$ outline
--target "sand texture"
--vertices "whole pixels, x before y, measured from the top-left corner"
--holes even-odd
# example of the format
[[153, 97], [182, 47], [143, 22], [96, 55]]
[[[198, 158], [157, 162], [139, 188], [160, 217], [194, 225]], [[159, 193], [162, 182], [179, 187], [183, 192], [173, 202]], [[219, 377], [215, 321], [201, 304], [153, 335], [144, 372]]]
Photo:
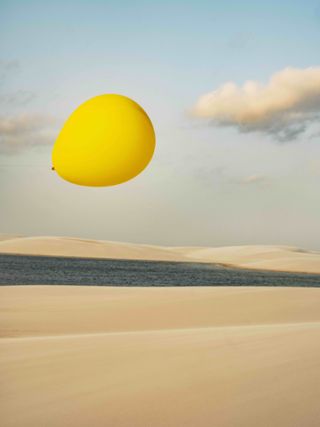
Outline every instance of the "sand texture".
[[318, 427], [320, 423], [319, 391], [320, 387], [320, 290], [309, 288], [132, 288], [44, 286], [0, 287], [1, 326], [0, 357], [2, 427], [25, 427], [34, 426], [59, 427], [85, 427], [89, 426], [136, 427], [146, 426], [159, 427], [271, 427]]
[[298, 248], [287, 246], [265, 245], [238, 246], [213, 248], [197, 247], [166, 247], [127, 243], [84, 239], [65, 237], [25, 237], [3, 236], [0, 240], [0, 253], [34, 255], [61, 256], [124, 259], [173, 261], [192, 262], [207, 262], [227, 264], [245, 268], [295, 272], [320, 273], [320, 252], [303, 250]]

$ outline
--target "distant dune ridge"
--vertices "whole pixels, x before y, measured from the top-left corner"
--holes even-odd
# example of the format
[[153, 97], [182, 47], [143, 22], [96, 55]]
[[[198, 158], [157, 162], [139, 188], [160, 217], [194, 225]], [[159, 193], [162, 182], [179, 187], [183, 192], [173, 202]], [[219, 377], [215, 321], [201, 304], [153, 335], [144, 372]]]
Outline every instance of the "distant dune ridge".
[[4, 235], [0, 235], [0, 253], [55, 256], [64, 256], [94, 258], [106, 258], [144, 260], [175, 261], [188, 262], [208, 262], [232, 265], [245, 268], [312, 273], [320, 273], [320, 252], [304, 250], [289, 246], [265, 245], [232, 246], [228, 247], [165, 247], [150, 245], [128, 243], [65, 237], [27, 237]]

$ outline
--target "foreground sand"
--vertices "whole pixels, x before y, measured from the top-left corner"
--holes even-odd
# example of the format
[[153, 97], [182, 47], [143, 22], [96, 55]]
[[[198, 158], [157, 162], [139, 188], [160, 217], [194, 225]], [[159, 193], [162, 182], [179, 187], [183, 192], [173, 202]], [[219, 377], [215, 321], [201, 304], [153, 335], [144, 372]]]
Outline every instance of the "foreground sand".
[[31, 286], [33, 287], [0, 287], [0, 314], [1, 318], [0, 361], [2, 384], [1, 408], [3, 426], [50, 426], [175, 427], [185, 426], [250, 427], [315, 427], [320, 425], [319, 391], [320, 387], [320, 289], [286, 288], [121, 288]]
[[147, 260], [194, 262], [207, 262], [227, 264], [245, 268], [293, 272], [316, 273], [320, 274], [320, 252], [303, 250], [291, 246], [261, 245], [218, 247], [209, 248], [203, 247], [163, 247], [159, 246], [84, 239], [65, 237], [28, 237], [0, 235], [0, 253], [36, 255], [81, 257]]

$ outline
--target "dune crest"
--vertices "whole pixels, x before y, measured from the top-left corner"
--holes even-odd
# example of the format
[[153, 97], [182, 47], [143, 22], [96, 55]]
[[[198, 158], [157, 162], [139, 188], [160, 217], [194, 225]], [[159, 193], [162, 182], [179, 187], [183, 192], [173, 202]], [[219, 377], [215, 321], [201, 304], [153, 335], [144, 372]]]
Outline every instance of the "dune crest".
[[42, 237], [26, 237], [0, 241], [0, 253], [22, 254], [29, 255], [61, 256], [72, 257], [97, 258], [130, 259], [174, 261], [188, 261], [188, 258], [181, 254], [175, 252], [163, 247], [148, 245], [118, 242], [64, 237], [40, 236]]
[[38, 237], [17, 237], [12, 236], [0, 239], [0, 253], [32, 255], [59, 256], [94, 258], [102, 258], [167, 261], [219, 263], [245, 268], [295, 272], [320, 273], [320, 252], [314, 251], [309, 251], [290, 246], [270, 245], [255, 245], [220, 247], [166, 247], [151, 245], [76, 238], [44, 236]]
[[245, 246], [237, 246], [210, 248], [200, 248], [184, 247], [172, 249], [193, 260], [198, 260], [202, 262], [212, 262], [232, 265], [244, 268], [295, 272], [316, 273], [320, 273], [320, 252], [303, 250], [295, 247], [287, 246], [265, 245], [249, 245]]

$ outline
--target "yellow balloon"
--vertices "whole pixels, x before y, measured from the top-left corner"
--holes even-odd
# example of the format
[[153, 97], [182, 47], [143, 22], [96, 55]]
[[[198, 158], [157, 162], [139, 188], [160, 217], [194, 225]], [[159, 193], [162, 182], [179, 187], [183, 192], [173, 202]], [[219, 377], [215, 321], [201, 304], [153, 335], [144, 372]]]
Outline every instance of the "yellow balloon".
[[82, 104], [73, 112], [64, 125], [55, 143], [52, 154], [53, 169], [57, 171], [59, 176], [72, 183], [85, 186], [111, 186], [125, 182], [133, 178], [143, 171], [150, 161], [153, 155], [155, 147], [155, 135], [152, 123], [143, 109], [134, 101], [124, 96], [113, 94], [105, 94], [90, 99]]

